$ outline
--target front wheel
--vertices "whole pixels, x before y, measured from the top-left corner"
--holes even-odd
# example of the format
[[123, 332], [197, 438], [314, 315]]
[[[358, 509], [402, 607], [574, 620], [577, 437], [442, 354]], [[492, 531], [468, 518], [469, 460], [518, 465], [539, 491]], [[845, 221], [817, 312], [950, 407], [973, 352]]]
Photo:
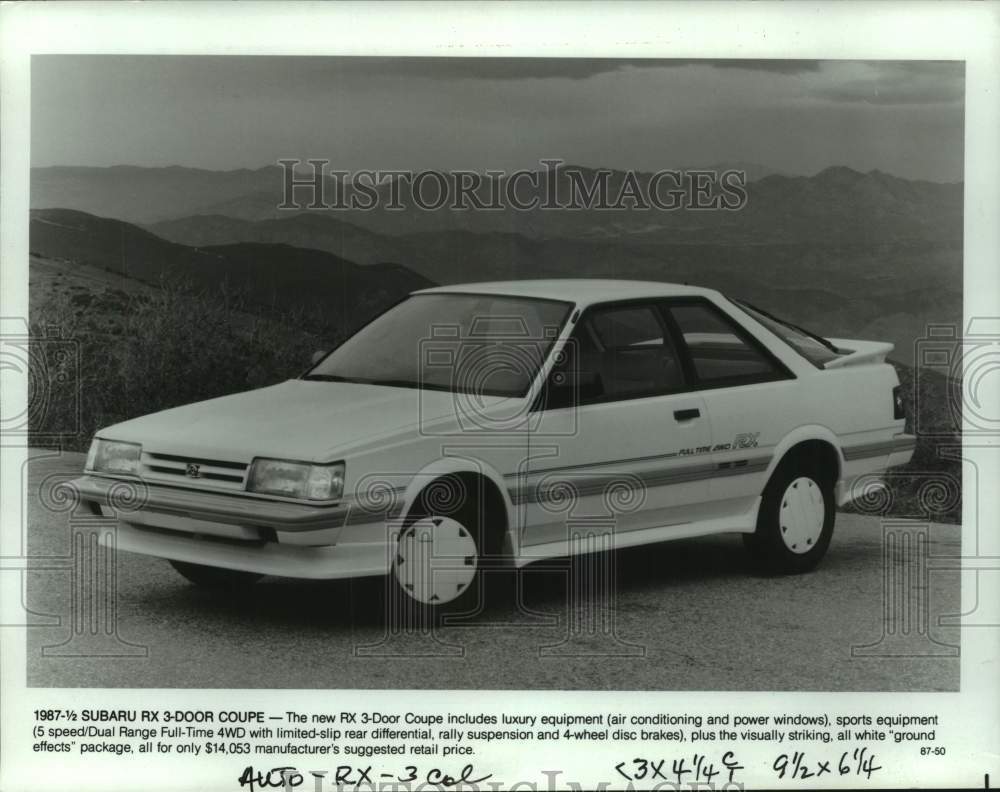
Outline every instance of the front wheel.
[[779, 574], [798, 574], [814, 569], [826, 553], [832, 537], [835, 520], [835, 501], [833, 480], [820, 469], [805, 465], [796, 465], [792, 460], [780, 466], [765, 489], [763, 494], [755, 533], [744, 535], [745, 544], [758, 564], [769, 572]]
[[169, 562], [174, 569], [190, 582], [200, 587], [216, 590], [233, 590], [251, 585], [263, 576], [257, 573], [241, 571], [171, 560]]
[[414, 520], [400, 532], [392, 571], [401, 600], [417, 610], [430, 611], [462, 609], [472, 602], [478, 592], [479, 572], [479, 551], [475, 535], [476, 527], [454, 517], [434, 515]]

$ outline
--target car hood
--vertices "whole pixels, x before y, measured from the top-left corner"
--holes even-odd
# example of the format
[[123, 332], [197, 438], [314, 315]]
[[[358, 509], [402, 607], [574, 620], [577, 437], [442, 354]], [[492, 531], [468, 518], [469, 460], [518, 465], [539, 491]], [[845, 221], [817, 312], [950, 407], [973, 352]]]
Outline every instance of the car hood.
[[[257, 455], [312, 461], [330, 461], [357, 446], [390, 442], [394, 436], [432, 420], [439, 430], [455, 417], [455, 395], [445, 392], [361, 384], [299, 380], [289, 380], [281, 384], [165, 410], [108, 427], [97, 433], [98, 437], [142, 443], [145, 451], [248, 462]], [[489, 408], [489, 397], [479, 402]]]

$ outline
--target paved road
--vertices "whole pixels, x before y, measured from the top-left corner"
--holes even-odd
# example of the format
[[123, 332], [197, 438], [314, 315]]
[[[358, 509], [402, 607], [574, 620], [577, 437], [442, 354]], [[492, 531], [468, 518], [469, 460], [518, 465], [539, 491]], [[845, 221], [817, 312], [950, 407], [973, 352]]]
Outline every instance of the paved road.
[[[64, 566], [75, 530], [68, 515], [43, 504], [53, 483], [80, 470], [81, 455], [33, 459], [28, 468], [29, 553], [35, 558], [28, 576], [28, 603], [33, 612], [58, 618], [61, 624], [29, 628], [27, 681], [34, 686], [164, 687], [417, 688], [764, 690], [957, 690], [960, 681], [957, 656], [913, 656], [948, 651], [939, 644], [958, 644], [958, 629], [938, 626], [938, 615], [959, 612], [959, 574], [936, 570], [929, 575], [930, 633], [922, 635], [915, 623], [895, 641], [883, 641], [883, 534], [877, 519], [839, 513], [833, 544], [820, 570], [804, 576], [781, 578], [760, 577], [749, 567], [738, 536], [720, 536], [623, 551], [612, 557], [616, 580], [611, 633], [587, 624], [591, 609], [569, 600], [564, 570], [536, 570], [525, 577], [526, 614], [511, 604], [498, 604], [472, 624], [446, 626], [433, 635], [387, 635], [378, 586], [370, 582], [303, 583], [270, 578], [238, 595], [211, 594], [190, 586], [163, 561], [122, 553], [117, 562], [117, 639], [88, 631], [96, 600], [82, 592], [84, 624], [71, 628], [72, 576]], [[928, 528], [931, 556], [958, 554], [959, 527], [933, 524]], [[852, 657], [852, 646], [879, 644], [875, 657]], [[901, 542], [891, 556], [897, 560], [907, 543]]]

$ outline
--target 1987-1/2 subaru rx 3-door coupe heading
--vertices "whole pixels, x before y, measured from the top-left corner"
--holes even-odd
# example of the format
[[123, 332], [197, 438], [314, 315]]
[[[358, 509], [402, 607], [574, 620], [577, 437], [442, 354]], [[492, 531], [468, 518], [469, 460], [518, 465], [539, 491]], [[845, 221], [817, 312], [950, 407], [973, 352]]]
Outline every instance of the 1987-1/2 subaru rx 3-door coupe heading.
[[[83, 476], [72, 483], [89, 508], [117, 518], [117, 549], [165, 558], [196, 584], [226, 586], [268, 575], [319, 579], [387, 575], [397, 593], [430, 607], [472, 598], [490, 565], [523, 566], [538, 560], [592, 550], [595, 544], [574, 540], [574, 526], [605, 526], [602, 547], [623, 547], [721, 532], [739, 532], [757, 561], [776, 572], [799, 573], [815, 567], [830, 544], [837, 504], [850, 499], [855, 479], [910, 460], [915, 438], [904, 433], [905, 418], [896, 371], [884, 360], [891, 343], [821, 338], [712, 290], [664, 283], [587, 280], [540, 280], [441, 287], [416, 292], [362, 328], [300, 377], [277, 385], [162, 411], [102, 429], [93, 440]], [[123, 485], [134, 488], [132, 499], [116, 497]]]

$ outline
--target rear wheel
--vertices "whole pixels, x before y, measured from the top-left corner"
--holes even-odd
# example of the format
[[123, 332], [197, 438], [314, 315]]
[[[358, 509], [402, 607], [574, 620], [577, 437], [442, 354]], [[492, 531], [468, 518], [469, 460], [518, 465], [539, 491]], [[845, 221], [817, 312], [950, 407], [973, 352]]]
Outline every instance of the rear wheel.
[[793, 458], [782, 462], [765, 489], [763, 494], [755, 533], [743, 535], [745, 544], [757, 563], [768, 572], [779, 574], [797, 574], [814, 569], [826, 553], [832, 537], [835, 520], [835, 501], [833, 476], [821, 466], [806, 460]]
[[174, 569], [190, 582], [200, 587], [216, 590], [233, 590], [245, 587], [253, 584], [263, 576], [257, 573], [208, 566], [172, 560], [168, 561]]

